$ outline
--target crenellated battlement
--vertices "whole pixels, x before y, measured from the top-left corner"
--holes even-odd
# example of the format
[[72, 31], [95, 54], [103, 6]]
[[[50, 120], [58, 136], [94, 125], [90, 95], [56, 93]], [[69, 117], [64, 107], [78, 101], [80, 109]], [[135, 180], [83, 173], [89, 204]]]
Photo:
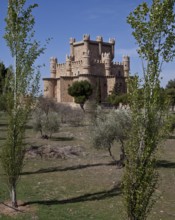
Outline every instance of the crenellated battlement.
[[103, 64], [106, 63], [102, 60], [96, 60], [96, 59], [92, 61], [93, 64], [97, 64], [95, 63], [100, 64], [98, 63]]
[[112, 62], [112, 65], [115, 66], [123, 66], [123, 63], [121, 62]]
[[90, 35], [88, 34], [84, 34], [83, 37], [83, 41], [89, 41], [90, 39]]
[[62, 68], [66, 66], [66, 63], [61, 63], [57, 64], [57, 66], [58, 68]]
[[109, 43], [114, 44], [115, 44], [115, 39], [114, 38], [110, 38], [109, 41]]
[[77, 61], [72, 61], [72, 66], [75, 65], [80, 65], [84, 62], [81, 60]]
[[103, 37], [101, 36], [97, 36], [96, 39], [97, 42], [103, 42]]

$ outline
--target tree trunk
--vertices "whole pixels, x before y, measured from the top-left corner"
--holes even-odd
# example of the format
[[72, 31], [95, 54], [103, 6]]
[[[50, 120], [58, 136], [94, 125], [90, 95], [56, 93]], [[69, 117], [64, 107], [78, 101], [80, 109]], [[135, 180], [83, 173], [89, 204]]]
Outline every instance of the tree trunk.
[[12, 207], [17, 208], [18, 206], [17, 201], [16, 190], [16, 186], [17, 185], [13, 184], [11, 190], [11, 195]]
[[111, 157], [115, 162], [116, 164], [117, 162], [117, 161], [113, 155], [111, 151], [111, 147], [112, 146], [108, 147], [108, 150]]

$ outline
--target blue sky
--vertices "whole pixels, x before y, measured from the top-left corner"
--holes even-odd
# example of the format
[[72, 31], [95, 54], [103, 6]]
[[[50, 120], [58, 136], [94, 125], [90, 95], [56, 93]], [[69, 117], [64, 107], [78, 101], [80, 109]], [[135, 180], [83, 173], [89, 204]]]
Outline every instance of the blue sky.
[[[134, 10], [143, 0], [83, 0], [41, 0], [28, 0], [29, 3], [38, 3], [39, 7], [34, 10], [34, 14], [36, 21], [35, 29], [36, 33], [35, 38], [44, 44], [45, 40], [49, 37], [53, 38], [47, 47], [45, 53], [36, 62], [46, 66], [41, 69], [42, 73], [41, 77], [50, 77], [49, 68], [49, 60], [51, 56], [57, 57], [60, 63], [64, 62], [66, 54], [69, 54], [69, 38], [74, 37], [78, 41], [82, 39], [83, 34], [90, 34], [92, 40], [95, 40], [98, 35], [103, 36], [104, 41], [108, 41], [110, 37], [116, 39], [115, 52], [115, 61], [122, 61], [122, 55], [129, 55], [131, 59], [131, 74], [139, 73], [140, 76], [142, 72], [141, 63], [136, 52], [137, 46], [132, 35], [132, 30], [126, 21], [126, 18], [130, 12]], [[7, 10], [7, 4], [8, 0], [0, 0], [0, 59], [7, 66], [13, 63], [8, 48], [4, 39], [3, 39], [5, 24], [4, 20]], [[169, 79], [175, 79], [175, 62], [164, 65], [162, 75], [163, 77], [162, 82], [162, 86], [165, 86]], [[146, 2], [150, 3], [152, 0], [148, 0]], [[41, 82], [41, 89], [42, 87], [42, 80]]]

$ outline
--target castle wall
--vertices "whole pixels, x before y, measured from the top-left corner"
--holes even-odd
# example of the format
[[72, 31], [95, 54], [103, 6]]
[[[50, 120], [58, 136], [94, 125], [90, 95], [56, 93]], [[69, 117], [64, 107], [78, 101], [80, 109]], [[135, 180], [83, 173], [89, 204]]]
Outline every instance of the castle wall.
[[111, 74], [116, 76], [117, 77], [124, 77], [124, 74], [123, 65], [122, 65], [119, 63], [114, 63], [113, 65], [112, 63]]
[[60, 100], [62, 102], [73, 102], [73, 97], [68, 94], [68, 88], [71, 84], [72, 86], [73, 79], [70, 77], [61, 77], [60, 80], [60, 94], [61, 92], [60, 97], [61, 95]]
[[90, 60], [99, 59], [100, 58], [99, 51], [99, 45], [98, 44], [94, 44], [90, 43], [89, 46], [90, 56]]
[[44, 96], [50, 98], [56, 98], [56, 80], [54, 79], [49, 78], [51, 79], [45, 79], [44, 82]]
[[60, 86], [61, 88], [60, 83], [60, 79], [57, 79], [57, 88], [56, 86], [57, 94], [57, 102], [61, 102], [61, 90]]
[[74, 61], [78, 61], [82, 59], [82, 57], [84, 50], [84, 43], [80, 44], [76, 45], [77, 44], [73, 45], [74, 47]]
[[62, 64], [57, 64], [56, 72], [56, 76], [57, 78], [61, 76], [66, 76], [66, 64], [64, 63]]
[[103, 45], [102, 43], [102, 53], [108, 53], [112, 54], [112, 46], [110, 45]]
[[111, 93], [113, 92], [115, 85], [115, 77], [114, 76], [112, 77], [107, 77], [107, 95], [113, 94]]
[[71, 63], [73, 76], [76, 76], [82, 73], [83, 71], [83, 65], [82, 60], [78, 61], [74, 61]]
[[103, 64], [100, 60], [96, 60], [98, 61], [92, 63], [91, 69], [91, 73], [94, 75], [105, 76], [105, 67], [104, 62]]
[[125, 93], [127, 92], [126, 87], [126, 79], [122, 77], [118, 77], [117, 79], [116, 77], [116, 81], [115, 88], [116, 92]]

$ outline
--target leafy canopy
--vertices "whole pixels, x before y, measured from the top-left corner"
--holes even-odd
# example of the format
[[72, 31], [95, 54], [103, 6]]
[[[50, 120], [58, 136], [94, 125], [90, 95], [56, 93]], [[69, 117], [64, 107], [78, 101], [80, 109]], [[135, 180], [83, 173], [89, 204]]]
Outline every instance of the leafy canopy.
[[75, 98], [75, 102], [79, 104], [84, 104], [88, 99], [92, 93], [92, 87], [90, 83], [86, 80], [82, 80], [84, 81], [77, 81], [72, 84], [73, 85], [68, 88], [68, 94]]

